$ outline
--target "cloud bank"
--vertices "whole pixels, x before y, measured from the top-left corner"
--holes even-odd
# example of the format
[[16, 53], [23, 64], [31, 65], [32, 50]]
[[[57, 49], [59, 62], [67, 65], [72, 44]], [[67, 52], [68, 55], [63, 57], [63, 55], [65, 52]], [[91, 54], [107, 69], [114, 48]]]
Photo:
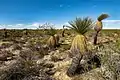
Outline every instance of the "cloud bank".
[[[45, 23], [35, 22], [34, 23], [28, 24], [19, 24], [21, 23], [15, 24], [11, 24], [5, 25], [7, 24], [2, 24], [0, 25], [0, 29], [6, 28], [9, 29], [26, 29], [24, 28], [31, 29], [35, 29], [39, 28], [39, 25], [43, 25]], [[103, 29], [120, 29], [120, 20], [103, 20]], [[55, 28], [58, 29], [64, 28], [63, 27], [63, 25], [70, 25], [66, 22], [62, 24], [55, 24]]]
[[120, 29], [120, 20], [103, 20], [103, 29]]

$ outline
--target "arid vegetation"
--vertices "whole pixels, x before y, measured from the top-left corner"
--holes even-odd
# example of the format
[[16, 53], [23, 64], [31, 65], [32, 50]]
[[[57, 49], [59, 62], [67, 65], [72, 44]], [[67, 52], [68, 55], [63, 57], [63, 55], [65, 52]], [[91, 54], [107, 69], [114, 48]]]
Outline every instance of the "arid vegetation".
[[[102, 26], [101, 28], [98, 32], [97, 37], [97, 44], [93, 42], [95, 38], [96, 32], [97, 31], [92, 29], [94, 26], [93, 22], [91, 18], [86, 17], [84, 18], [77, 18], [73, 21], [70, 21], [69, 24], [70, 24], [69, 29], [66, 29], [64, 25], [62, 29], [55, 29], [54, 27], [47, 23], [41, 26], [38, 27], [42, 29], [30, 30], [31, 29], [18, 30], [10, 30], [6, 29], [0, 30], [0, 80], [120, 80], [120, 30], [102, 30]], [[102, 19], [99, 17], [97, 22], [102, 24], [101, 21], [103, 19], [108, 17], [107, 15], [102, 18]]]

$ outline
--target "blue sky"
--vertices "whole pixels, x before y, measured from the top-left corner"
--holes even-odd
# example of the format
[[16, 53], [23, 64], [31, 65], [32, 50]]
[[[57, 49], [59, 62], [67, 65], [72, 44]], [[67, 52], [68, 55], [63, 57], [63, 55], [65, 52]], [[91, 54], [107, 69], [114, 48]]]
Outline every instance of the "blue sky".
[[77, 17], [84, 17], [88, 16], [92, 18], [94, 19], [92, 20], [96, 20], [96, 18], [102, 13], [106, 13], [110, 15], [110, 17], [102, 22], [104, 22], [104, 28], [114, 28], [119, 29], [120, 27], [120, 4], [119, 6], [120, 2], [119, 0], [0, 0], [0, 28], [37, 28], [39, 24], [44, 24], [42, 23], [48, 22], [56, 25], [56, 28], [61, 28], [63, 24], [67, 24], [67, 22], [76, 18]]

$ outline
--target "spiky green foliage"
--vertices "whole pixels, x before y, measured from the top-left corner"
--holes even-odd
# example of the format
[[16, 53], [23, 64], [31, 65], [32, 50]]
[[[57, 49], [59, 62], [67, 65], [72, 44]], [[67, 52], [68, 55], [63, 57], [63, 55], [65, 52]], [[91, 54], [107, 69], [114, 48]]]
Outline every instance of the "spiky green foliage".
[[80, 18], [76, 18], [76, 20], [68, 22], [71, 26], [72, 27], [68, 26], [66, 26], [74, 30], [78, 33], [83, 35], [84, 34], [88, 31], [93, 27], [93, 22], [91, 18], [87, 17], [83, 18], [84, 19]]
[[109, 17], [109, 15], [107, 14], [102, 14], [96, 19], [99, 21], [100, 21]]
[[54, 36], [52, 35], [55, 35], [57, 33], [55, 29], [51, 27], [50, 28], [48, 31], [48, 35]]

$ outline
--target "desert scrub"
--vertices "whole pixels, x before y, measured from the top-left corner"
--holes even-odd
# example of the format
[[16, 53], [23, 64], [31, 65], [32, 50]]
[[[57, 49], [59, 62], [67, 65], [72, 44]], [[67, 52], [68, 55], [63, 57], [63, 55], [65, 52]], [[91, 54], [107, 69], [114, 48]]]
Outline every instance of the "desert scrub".
[[37, 59], [37, 56], [39, 58], [43, 58], [45, 54], [46, 56], [48, 53], [48, 47], [41, 44], [41, 43], [37, 43], [33, 45], [29, 45], [28, 48], [32, 50], [33, 52], [34, 50], [33, 54], [34, 52], [34, 56], [35, 54]]
[[7, 61], [8, 59], [6, 58], [11, 57], [11, 59], [13, 55], [10, 51], [4, 50], [0, 50], [0, 61]]
[[118, 38], [117, 40], [113, 40], [116, 42], [111, 42], [108, 44], [109, 48], [109, 50], [115, 53], [116, 54], [120, 54], [120, 39]]
[[13, 50], [22, 50], [22, 46], [19, 44], [15, 44], [11, 47], [13, 47]]
[[25, 59], [25, 56], [24, 59], [22, 58], [17, 61], [16, 64], [13, 65], [8, 67], [8, 70], [7, 70], [1, 74], [4, 74], [4, 76], [2, 76], [0, 80], [22, 80], [22, 78], [26, 77], [24, 76], [37, 75], [38, 73], [38, 69], [37, 71], [38, 68], [34, 66], [34, 65], [33, 61]]
[[105, 53], [105, 54], [101, 56], [101, 60], [102, 66], [106, 67], [104, 68], [106, 69], [102, 71], [103, 77], [107, 79], [108, 80], [120, 80], [120, 68], [119, 70], [120, 64], [120, 55], [119, 54], [109, 53]]
[[[96, 48], [96, 53], [100, 56], [101, 64], [101, 74], [103, 77], [104, 78], [106, 79], [104, 80], [119, 80], [120, 78], [120, 68], [119, 70], [120, 64], [120, 54], [116, 51], [117, 47], [115, 47], [115, 43], [113, 42], [109, 42], [111, 43], [105, 43], [100, 45], [99, 43], [98, 48]], [[114, 48], [111, 48], [112, 47]]]
[[14, 43], [10, 42], [6, 41], [8, 42], [3, 42], [3, 41], [0, 43], [2, 48], [8, 48]]
[[0, 80], [45, 80], [43, 79], [48, 80], [53, 80], [43, 71], [44, 69], [44, 67], [40, 65], [37, 64], [34, 57], [35, 57], [35, 56], [32, 51], [29, 50], [25, 51], [27, 50], [22, 50], [19, 57], [17, 59], [15, 63], [11, 65], [9, 65], [4, 69], [1, 70], [0, 68], [1, 72], [0, 70]]

